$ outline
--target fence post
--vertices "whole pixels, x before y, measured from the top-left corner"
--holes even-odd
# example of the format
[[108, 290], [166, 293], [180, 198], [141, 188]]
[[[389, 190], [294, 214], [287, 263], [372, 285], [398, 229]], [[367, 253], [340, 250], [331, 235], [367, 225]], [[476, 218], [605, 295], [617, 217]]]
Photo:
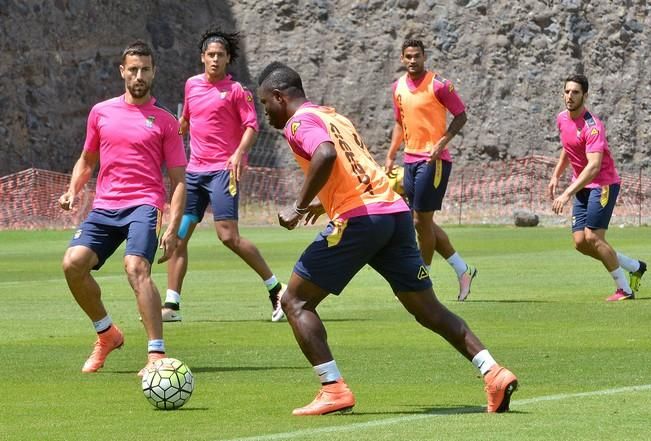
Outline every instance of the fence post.
[[642, 187], [642, 168], [641, 166], [639, 170], [638, 183], [638, 199], [639, 203], [638, 220], [638, 226], [641, 227], [642, 215], [643, 198]]
[[466, 173], [462, 173], [461, 176], [461, 192], [459, 202], [459, 204], [458, 225], [461, 225], [462, 209], [464, 196], [465, 192], [464, 183], [464, 174]]

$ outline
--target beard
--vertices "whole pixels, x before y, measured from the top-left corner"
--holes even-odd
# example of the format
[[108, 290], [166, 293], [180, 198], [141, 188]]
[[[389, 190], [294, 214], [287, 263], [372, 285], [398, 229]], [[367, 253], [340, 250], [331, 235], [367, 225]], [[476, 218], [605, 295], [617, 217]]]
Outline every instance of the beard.
[[127, 85], [127, 88], [132, 97], [139, 99], [145, 97], [149, 92], [151, 88], [150, 84], [142, 82], [138, 83], [134, 83]]
[[572, 103], [566, 102], [566, 106], [567, 110], [572, 111], [579, 109], [583, 105], [584, 101], [584, 100], [583, 96], [582, 98], [578, 100], [574, 100], [574, 102]]

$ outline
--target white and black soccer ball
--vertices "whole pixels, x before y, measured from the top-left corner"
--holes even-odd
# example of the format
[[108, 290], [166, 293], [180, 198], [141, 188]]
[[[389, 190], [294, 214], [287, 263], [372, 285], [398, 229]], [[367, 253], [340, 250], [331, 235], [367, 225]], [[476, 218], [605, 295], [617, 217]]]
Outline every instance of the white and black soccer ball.
[[194, 378], [192, 373], [188, 367], [182, 361], [172, 358], [164, 358], [154, 362], [153, 365], [142, 378], [142, 389], [145, 396], [152, 405], [160, 409], [167, 410], [177, 409], [183, 406], [191, 397], [194, 387]]

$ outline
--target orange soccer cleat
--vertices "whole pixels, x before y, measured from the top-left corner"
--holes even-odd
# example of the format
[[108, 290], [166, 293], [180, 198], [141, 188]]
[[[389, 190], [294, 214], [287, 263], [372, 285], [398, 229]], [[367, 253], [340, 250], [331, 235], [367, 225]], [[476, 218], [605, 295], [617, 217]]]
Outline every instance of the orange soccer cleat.
[[487, 396], [487, 412], [492, 413], [501, 413], [509, 410], [510, 397], [516, 390], [518, 386], [518, 382], [516, 376], [507, 369], [497, 364], [489, 370], [484, 377], [485, 389]]
[[471, 290], [471, 285], [478, 272], [476, 268], [469, 265], [467, 265], [467, 269], [459, 278], [459, 288], [458, 301], [465, 301], [469, 295]]
[[323, 385], [316, 397], [312, 402], [305, 407], [294, 409], [292, 414], [296, 416], [317, 415], [323, 415], [339, 411], [343, 413], [351, 411], [355, 403], [355, 397], [343, 379], [341, 378], [334, 383]]
[[113, 324], [108, 330], [99, 334], [97, 339], [94, 344], [94, 348], [91, 354], [82, 367], [82, 373], [92, 373], [97, 371], [104, 366], [104, 363], [109, 353], [115, 349], [120, 348], [124, 343], [124, 336], [117, 326]]
[[154, 362], [160, 359], [167, 358], [166, 354], [162, 353], [149, 353], [148, 356], [148, 361], [146, 365], [139, 371], [137, 375], [140, 377], [142, 377], [146, 374], [148, 370], [152, 368]]

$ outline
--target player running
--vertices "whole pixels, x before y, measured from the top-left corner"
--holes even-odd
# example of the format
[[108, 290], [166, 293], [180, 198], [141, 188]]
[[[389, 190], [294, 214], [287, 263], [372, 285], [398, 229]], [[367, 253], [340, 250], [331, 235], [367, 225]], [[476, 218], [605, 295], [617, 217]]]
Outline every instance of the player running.
[[126, 239], [124, 267], [129, 282], [136, 296], [137, 304], [148, 338], [148, 362], [139, 375], [154, 361], [166, 356], [160, 312], [161, 304], [160, 295], [151, 277], [151, 266], [156, 252], [165, 197], [165, 188], [161, 168], [166, 165], [172, 191], [169, 224], [159, 243], [164, 255], [157, 262], [165, 262], [176, 248], [178, 240], [176, 236], [185, 202], [185, 189], [184, 176], [186, 161], [182, 140], [178, 133], [178, 122], [174, 116], [159, 105], [151, 95], [151, 88], [155, 74], [154, 56], [148, 44], [136, 40], [123, 51], [120, 72], [125, 84], [125, 95], [95, 104], [88, 117], [86, 138], [82, 153], [74, 167], [68, 191], [59, 198], [59, 205], [66, 210], [71, 209], [76, 196], [88, 181], [99, 162], [99, 170], [93, 209], [74, 235], [64, 256], [62, 265], [69, 288], [79, 305], [92, 321], [98, 335], [94, 349], [82, 368], [83, 373], [97, 372], [103, 366], [109, 353], [124, 344], [124, 336], [109, 316], [101, 299], [101, 290], [90, 271], [100, 269], [105, 262]]
[[[391, 174], [397, 153], [403, 141], [405, 146], [404, 165], [404, 191], [413, 213], [421, 254], [429, 271], [435, 250], [441, 255], [455, 271], [459, 282], [458, 300], [463, 301], [469, 296], [473, 279], [477, 274], [477, 268], [468, 265], [454, 248], [445, 231], [433, 221], [434, 212], [441, 209], [452, 167], [451, 156], [447, 146], [453, 137], [463, 128], [467, 119], [464, 104], [456, 92], [452, 83], [438, 74], [425, 69], [425, 50], [422, 41], [407, 39], [402, 45], [400, 61], [408, 71], [392, 85], [395, 122], [390, 146], [385, 162], [385, 170]], [[446, 127], [447, 111], [454, 115], [452, 121]]]
[[226, 73], [227, 66], [238, 57], [239, 34], [226, 33], [218, 29], [210, 29], [202, 35], [200, 42], [201, 59], [205, 72], [187, 79], [185, 87], [183, 114], [180, 122], [182, 135], [187, 133], [189, 128], [191, 152], [186, 174], [187, 192], [187, 203], [179, 232], [180, 244], [168, 262], [168, 286], [165, 303], [162, 312], [163, 321], [168, 322], [180, 321], [180, 294], [188, 266], [188, 243], [198, 222], [202, 220], [207, 205], [211, 205], [215, 228], [219, 240], [255, 271], [263, 281], [268, 293], [272, 308], [271, 321], [276, 322], [284, 317], [279, 300], [285, 288], [277, 279], [254, 244], [239, 234], [238, 222], [239, 182], [246, 166], [247, 156], [257, 138], [258, 126], [252, 93]]
[[445, 308], [435, 297], [429, 275], [417, 247], [410, 210], [402, 198], [391, 190], [386, 176], [382, 169], [372, 158], [351, 122], [328, 107], [317, 106], [307, 100], [299, 74], [282, 63], [274, 62], [267, 66], [259, 76], [259, 97], [272, 126], [283, 130], [288, 143], [306, 177], [293, 205], [279, 213], [280, 225], [291, 230], [302, 220], [313, 223], [325, 211], [331, 221], [301, 256], [296, 264], [281, 302], [298, 344], [312, 366], [322, 385], [320, 392], [310, 404], [293, 410], [293, 415], [319, 415], [352, 409], [356, 402], [353, 394], [341, 375], [327, 343], [326, 330], [315, 308], [331, 293], [339, 294], [358, 271], [367, 263], [386, 278], [396, 296], [421, 325], [440, 335], [480, 370], [486, 385], [489, 412], [508, 411], [511, 394], [517, 389], [517, 379], [508, 369], [499, 366], [464, 321]]
[[[640, 286], [640, 281], [646, 270], [646, 263], [626, 256], [614, 250], [605, 237], [620, 188], [620, 178], [618, 174], [607, 143], [605, 127], [601, 121], [585, 107], [589, 86], [588, 79], [583, 75], [572, 75], [566, 79], [563, 93], [566, 110], [557, 115], [557, 124], [563, 149], [548, 185], [550, 195], [553, 200], [552, 208], [555, 213], [561, 214], [565, 205], [573, 198], [572, 223], [572, 233], [576, 250], [601, 262], [613, 278], [617, 290], [605, 300], [616, 301], [633, 299]], [[555, 195], [559, 180], [568, 165], [572, 166], [573, 175], [571, 184], [558, 196]], [[625, 270], [630, 273], [627, 279]]]

